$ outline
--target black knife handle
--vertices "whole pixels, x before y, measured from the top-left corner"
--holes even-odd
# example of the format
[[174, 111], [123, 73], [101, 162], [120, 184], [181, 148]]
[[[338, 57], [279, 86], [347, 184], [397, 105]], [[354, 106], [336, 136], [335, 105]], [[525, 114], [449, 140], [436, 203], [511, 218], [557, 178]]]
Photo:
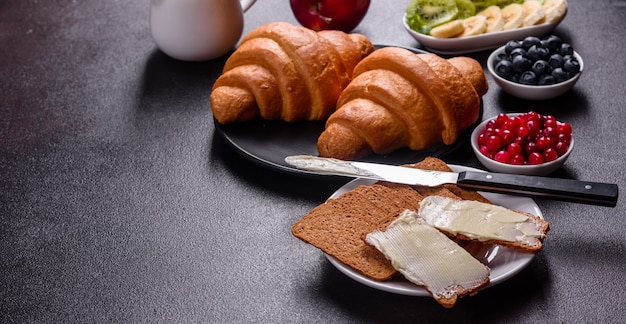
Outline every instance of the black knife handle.
[[551, 199], [612, 207], [616, 206], [618, 195], [618, 186], [615, 184], [591, 182], [568, 179], [534, 176], [518, 175], [487, 172], [466, 171], [459, 173], [458, 185], [465, 188], [491, 192], [508, 193], [530, 197]]

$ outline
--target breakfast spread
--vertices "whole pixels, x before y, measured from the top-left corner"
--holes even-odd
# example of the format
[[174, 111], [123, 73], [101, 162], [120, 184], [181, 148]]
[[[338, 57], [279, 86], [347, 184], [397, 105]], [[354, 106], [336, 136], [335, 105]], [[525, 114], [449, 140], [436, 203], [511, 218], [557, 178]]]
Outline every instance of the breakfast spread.
[[224, 124], [237, 121], [246, 121], [258, 116], [264, 119], [279, 119], [289, 122], [304, 120], [324, 120], [334, 111], [337, 98], [351, 79], [352, 71], [357, 63], [375, 49], [365, 36], [358, 34], [349, 34], [333, 30], [315, 32], [310, 29], [283, 22], [276, 22], [267, 24], [252, 31], [243, 38], [235, 52], [231, 55], [225, 64], [222, 75], [215, 82], [210, 98], [213, 114], [217, 121]]
[[407, 22], [410, 28], [418, 32], [438, 38], [453, 38], [473, 36], [556, 22], [563, 18], [567, 11], [567, 0], [511, 0], [489, 1], [451, 0], [412, 0], [407, 8]]
[[[440, 260], [434, 267], [434, 273], [443, 275], [424, 274], [420, 268], [432, 261], [425, 260], [434, 256], [433, 251], [420, 249], [417, 241], [406, 242], [409, 232], [420, 232], [412, 236], [414, 240], [425, 240], [452, 247], [449, 251], [458, 251], [457, 241], [470, 241], [480, 243], [499, 244], [524, 251], [536, 252], [542, 249], [542, 242], [548, 230], [548, 223], [533, 215], [513, 211], [493, 205], [479, 193], [461, 189], [453, 185], [434, 187], [423, 187], [377, 182], [372, 185], [362, 185], [316, 207], [292, 225], [292, 235], [316, 247], [370, 279], [384, 281], [391, 278], [398, 272], [414, 283], [425, 286], [437, 301], [446, 307], [452, 307], [458, 297], [475, 294], [484, 284], [484, 271], [472, 260], [467, 266], [474, 270], [456, 274], [459, 260]], [[430, 170], [452, 171], [443, 161], [432, 157], [418, 163], [405, 166]], [[419, 250], [420, 260], [410, 262], [406, 253], [408, 248]], [[501, 233], [486, 233], [491, 229], [505, 227]], [[466, 278], [471, 284], [459, 285], [459, 278]], [[470, 217], [473, 221], [463, 221], [460, 217]]]
[[377, 50], [361, 61], [355, 68], [352, 81], [343, 91], [337, 102], [337, 110], [328, 118], [325, 129], [318, 139], [317, 147], [321, 156], [347, 160], [359, 158], [372, 153], [385, 154], [406, 146], [413, 150], [423, 149], [439, 143], [450, 144], [455, 142], [459, 133], [471, 126], [479, 118], [481, 97], [487, 92], [488, 86], [482, 67], [476, 60], [465, 57], [455, 57], [446, 60], [434, 54], [415, 54], [408, 50], [397, 47], [388, 47]]
[[[480, 62], [468, 57], [453, 57], [446, 59], [434, 54], [417, 54], [401, 47], [385, 47], [376, 49], [365, 35], [326, 30], [318, 32], [283, 22], [275, 22], [257, 28], [244, 37], [237, 49], [226, 62], [222, 74], [214, 84], [210, 99], [214, 117], [221, 124], [244, 122], [257, 118], [287, 122], [308, 121], [325, 121], [325, 128], [316, 141], [320, 156], [348, 160], [357, 159], [370, 154], [386, 154], [401, 148], [420, 150], [442, 143], [448, 145], [454, 143], [461, 132], [473, 125], [479, 118], [482, 98], [489, 88]], [[314, 208], [293, 224], [291, 231], [295, 237], [318, 248], [368, 279], [383, 282], [401, 275], [409, 281], [423, 287], [444, 307], [453, 307], [460, 297], [473, 295], [490, 283], [490, 268], [468, 251], [473, 244], [493, 244], [530, 253], [542, 250], [549, 224], [538, 216], [497, 206], [477, 192], [463, 189], [451, 184], [434, 187], [412, 186], [379, 181], [372, 184], [358, 186]], [[522, 3], [512, 3], [502, 8], [485, 4], [478, 14], [464, 7], [427, 18], [435, 28], [456, 24], [457, 34], [466, 36], [546, 22], [556, 14], [548, 15], [547, 8], [566, 1], [549, 0], [542, 5], [534, 0]], [[405, 167], [452, 172], [442, 160], [430, 157]], [[503, 137], [505, 132], [482, 134], [483, 148], [495, 147], [493, 137]], [[518, 125], [516, 131], [535, 129], [524, 116], [524, 125]], [[564, 129], [563, 124], [553, 123], [554, 133], [559, 126]], [[456, 4], [469, 1], [452, 1]]]

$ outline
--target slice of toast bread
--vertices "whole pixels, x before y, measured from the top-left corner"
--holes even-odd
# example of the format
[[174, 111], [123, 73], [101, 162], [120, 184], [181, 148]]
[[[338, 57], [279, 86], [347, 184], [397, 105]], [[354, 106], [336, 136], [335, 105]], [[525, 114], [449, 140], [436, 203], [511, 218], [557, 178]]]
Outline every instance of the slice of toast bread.
[[424, 286], [434, 299], [447, 308], [453, 307], [459, 297], [475, 294], [480, 289], [489, 283], [490, 269], [461, 247], [435, 228], [421, 220], [415, 212], [406, 210], [383, 231], [377, 230], [366, 236], [366, 241], [377, 248], [391, 260], [393, 260], [394, 267], [408, 280], [418, 285]]
[[539, 217], [525, 212], [516, 211], [489, 203], [483, 203], [478, 201], [464, 200], [441, 196], [430, 196], [423, 199], [420, 203], [420, 208], [416, 216], [456, 241], [463, 240], [480, 242], [484, 244], [496, 244], [529, 252], [536, 252], [541, 250], [543, 246], [542, 240], [544, 239], [549, 228], [549, 224]]
[[[476, 191], [468, 190], [459, 187], [453, 184], [447, 184], [436, 187], [413, 186], [414, 189], [424, 196], [441, 196], [456, 199], [477, 201], [483, 203], [491, 203], [489, 200]], [[542, 242], [539, 238], [531, 245], [520, 242], [512, 242], [492, 239], [481, 241], [484, 244], [496, 244], [529, 252], [536, 252], [542, 250]], [[423, 160], [414, 164], [405, 165], [405, 167], [412, 167], [427, 170], [451, 172], [453, 171], [445, 162], [439, 159], [431, 157], [428, 157]], [[529, 221], [532, 222], [538, 231], [544, 234], [549, 230], [549, 223], [537, 216], [527, 213], [517, 211], [529, 217]], [[456, 241], [462, 240], [467, 241], [476, 241], [466, 235], [449, 233], [443, 232], [448, 235]]]
[[394, 275], [396, 271], [382, 253], [364, 241], [365, 235], [386, 224], [391, 223], [404, 209], [418, 210], [422, 196], [408, 186], [381, 182], [370, 186], [360, 186], [345, 193], [336, 199], [331, 199], [315, 208], [295, 223], [292, 227], [292, 234], [303, 241], [313, 245], [371, 279], [382, 281], [388, 279]]

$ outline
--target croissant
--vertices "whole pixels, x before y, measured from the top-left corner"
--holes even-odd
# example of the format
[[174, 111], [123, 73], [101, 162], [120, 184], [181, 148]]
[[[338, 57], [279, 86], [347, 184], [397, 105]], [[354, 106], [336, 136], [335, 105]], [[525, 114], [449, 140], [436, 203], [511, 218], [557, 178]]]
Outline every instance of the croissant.
[[440, 143], [448, 145], [454, 143], [460, 133], [477, 121], [480, 113], [480, 99], [489, 89], [482, 67], [476, 60], [465, 57], [457, 57], [446, 60], [434, 54], [415, 54], [405, 49], [394, 47], [386, 47], [376, 51], [361, 61], [355, 68], [352, 81], [343, 91], [337, 103], [337, 109], [326, 121], [325, 129], [318, 138], [317, 147], [321, 156], [347, 160], [360, 158], [372, 153], [386, 154], [403, 147], [418, 151]]
[[356, 64], [375, 49], [369, 39], [360, 34], [349, 34], [339, 31], [317, 31], [283, 22], [277, 22], [264, 25], [252, 31], [243, 38], [238, 47], [225, 63], [222, 75], [215, 81], [210, 98], [213, 115], [222, 124], [238, 121], [246, 121], [259, 116], [264, 119], [279, 119], [289, 122], [304, 120], [324, 120], [335, 110], [336, 102], [341, 92], [352, 79], [352, 72]]

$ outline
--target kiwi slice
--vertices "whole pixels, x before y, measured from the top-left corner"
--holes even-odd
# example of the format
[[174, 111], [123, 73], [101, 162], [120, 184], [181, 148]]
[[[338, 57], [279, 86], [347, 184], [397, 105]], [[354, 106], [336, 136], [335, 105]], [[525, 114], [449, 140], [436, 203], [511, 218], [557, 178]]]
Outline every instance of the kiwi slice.
[[464, 19], [473, 16], [477, 13], [475, 6], [472, 2], [471, 0], [455, 0], [458, 9], [458, 13], [456, 19]]
[[496, 0], [496, 4], [501, 7], [501, 8], [513, 3], [521, 4], [525, 1], [523, 0]]
[[472, 0], [470, 1], [474, 4], [476, 13], [479, 13], [488, 7], [494, 5], [498, 5], [498, 1], [512, 1], [510, 0]]
[[459, 11], [455, 0], [411, 0], [406, 11], [408, 24], [413, 29], [421, 32], [420, 29], [425, 30], [456, 19]]

